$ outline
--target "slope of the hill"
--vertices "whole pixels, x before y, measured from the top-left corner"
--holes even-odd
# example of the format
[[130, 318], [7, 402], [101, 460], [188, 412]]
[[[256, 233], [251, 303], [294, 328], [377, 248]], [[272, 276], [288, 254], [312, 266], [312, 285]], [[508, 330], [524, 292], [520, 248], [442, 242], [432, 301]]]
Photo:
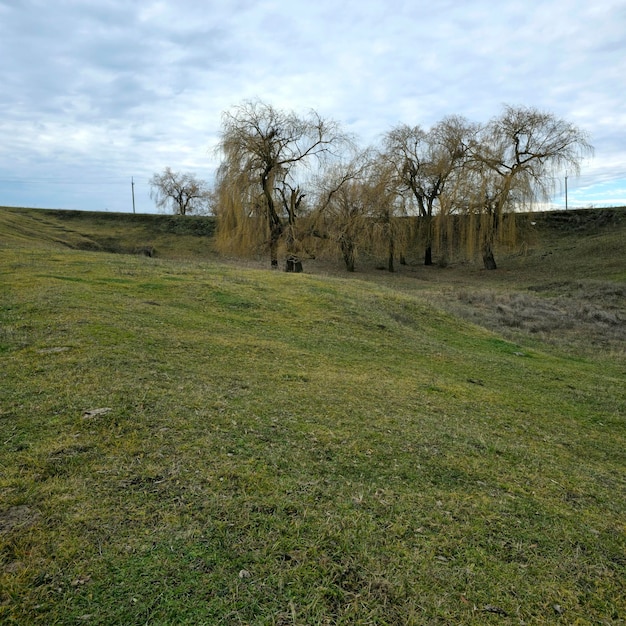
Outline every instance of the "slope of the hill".
[[570, 354], [525, 334], [513, 340], [442, 311], [440, 303], [447, 293], [494, 291], [494, 308], [506, 292], [541, 284], [529, 271], [516, 286], [511, 256], [495, 274], [465, 267], [389, 277], [298, 275], [225, 265], [213, 260], [150, 258], [42, 245], [32, 238], [1, 242], [0, 257], [0, 623], [176, 624], [619, 624], [626, 619], [625, 393], [624, 364], [608, 349], [592, 355], [574, 346]]
[[211, 217], [133, 214], [0, 207], [0, 245], [11, 243], [26, 245], [32, 242], [42, 246], [61, 246], [76, 249], [133, 254], [143, 254], [168, 258], [207, 257], [211, 255], [210, 243], [215, 223]]
[[[621, 358], [625, 358], [626, 332], [626, 207], [537, 213], [523, 218], [518, 248], [511, 250], [500, 250], [497, 256], [500, 269], [494, 272], [483, 271], [480, 264], [457, 262], [446, 268], [422, 266], [416, 259], [407, 265], [398, 265], [394, 275], [376, 269], [376, 260], [360, 259], [356, 276], [361, 279], [391, 284], [398, 290], [418, 291], [431, 302], [462, 318], [496, 331], [511, 339], [522, 337], [587, 352], [607, 351]], [[0, 245], [45, 246], [152, 256], [163, 259], [218, 259], [213, 248], [214, 218], [190, 216], [115, 214], [96, 212], [10, 208], [0, 208]], [[339, 260], [307, 259], [304, 272], [317, 275], [348, 277]], [[266, 267], [266, 259], [231, 261], [241, 267]]]

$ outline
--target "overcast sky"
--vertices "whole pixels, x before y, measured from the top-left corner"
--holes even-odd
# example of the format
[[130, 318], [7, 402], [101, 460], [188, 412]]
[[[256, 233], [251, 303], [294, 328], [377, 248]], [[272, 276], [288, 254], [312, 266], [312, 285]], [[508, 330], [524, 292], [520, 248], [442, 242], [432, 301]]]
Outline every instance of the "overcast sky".
[[[312, 108], [356, 134], [362, 145], [375, 144], [383, 133], [400, 122], [427, 128], [451, 113], [482, 123], [499, 113], [503, 104], [533, 106], [556, 114], [589, 133], [596, 155], [583, 163], [581, 178], [568, 180], [569, 206], [626, 205], [626, 0], [203, 0], [0, 0], [0, 205], [132, 212], [131, 177], [135, 181], [136, 212], [156, 212], [149, 195], [148, 179], [167, 166], [212, 181], [217, 163], [214, 151], [223, 112], [248, 99], [260, 99], [280, 109], [305, 113]], [[552, 199], [555, 206], [563, 203], [563, 190]]]

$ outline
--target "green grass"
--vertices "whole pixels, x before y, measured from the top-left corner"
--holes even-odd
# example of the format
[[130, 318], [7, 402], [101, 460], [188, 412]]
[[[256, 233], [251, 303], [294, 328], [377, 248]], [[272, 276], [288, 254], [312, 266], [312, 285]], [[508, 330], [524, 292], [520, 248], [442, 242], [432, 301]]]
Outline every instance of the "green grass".
[[[5, 237], [0, 250], [0, 624], [620, 624], [626, 621], [625, 390], [626, 363], [618, 351], [586, 351], [582, 338], [568, 348], [542, 340], [518, 326], [511, 335], [488, 329], [485, 315], [468, 322], [451, 310], [475, 289], [474, 309], [485, 308], [484, 289], [499, 298], [512, 290], [555, 281], [554, 274], [518, 269], [489, 275], [466, 268], [404, 275], [352, 278], [290, 274], [238, 267], [208, 260], [174, 260], [35, 246], [32, 232], [19, 241]], [[560, 297], [539, 291], [536, 298]], [[590, 269], [584, 280], [598, 280]]]
[[200, 258], [212, 256], [210, 237], [213, 233], [215, 224], [213, 219], [199, 216], [187, 216], [109, 213], [81, 211], [57, 210], [0, 207], [0, 240], [13, 245], [31, 245], [51, 247], [62, 246], [73, 249], [132, 254], [140, 254], [149, 247], [155, 256], [167, 258]]

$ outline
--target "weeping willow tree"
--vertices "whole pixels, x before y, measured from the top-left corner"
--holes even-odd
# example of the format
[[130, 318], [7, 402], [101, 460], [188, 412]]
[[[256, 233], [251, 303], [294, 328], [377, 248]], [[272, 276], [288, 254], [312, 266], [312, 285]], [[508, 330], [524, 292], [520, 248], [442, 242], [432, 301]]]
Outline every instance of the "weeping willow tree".
[[408, 221], [400, 219], [404, 214], [404, 204], [399, 200], [394, 187], [391, 167], [370, 148], [353, 154], [351, 158], [343, 162], [334, 163], [323, 171], [316, 181], [317, 199], [314, 210], [311, 215], [311, 232], [326, 244], [325, 248], [332, 253], [340, 253], [347, 271], [354, 272], [358, 255], [362, 251], [386, 258], [387, 268], [394, 272], [394, 258], [406, 248], [405, 230], [409, 227]]
[[368, 198], [365, 184], [371, 164], [371, 154], [367, 150], [354, 153], [346, 160], [329, 164], [316, 178], [316, 195], [315, 208], [311, 215], [311, 234], [320, 242], [323, 252], [335, 253], [339, 252], [348, 272], [355, 272], [358, 251], [367, 244], [368, 230]]
[[269, 251], [271, 266], [277, 268], [280, 245], [284, 246], [288, 254], [297, 251], [298, 234], [297, 221], [305, 194], [300, 185], [304, 170], [315, 162], [320, 162], [340, 148], [346, 140], [336, 123], [324, 120], [312, 110], [307, 117], [301, 117], [292, 112], [284, 112], [260, 101], [248, 101], [223, 114], [221, 135], [218, 150], [223, 155], [217, 176], [217, 241], [219, 248], [242, 254], [264, 249]]
[[447, 266], [451, 257], [460, 253], [466, 253], [470, 258], [474, 255], [475, 242], [469, 237], [469, 233], [474, 233], [475, 229], [461, 227], [466, 224], [469, 213], [467, 200], [468, 194], [467, 178], [462, 166], [455, 170], [447, 182], [445, 191], [438, 197], [438, 209], [433, 221], [433, 240], [439, 256], [438, 264], [443, 267]]
[[386, 268], [389, 272], [395, 272], [395, 259], [397, 255], [403, 258], [409, 238], [410, 223], [407, 219], [407, 207], [404, 197], [398, 195], [395, 184], [393, 168], [383, 159], [379, 158], [370, 176], [366, 182], [365, 191], [368, 209], [368, 223], [370, 227], [370, 244], [374, 253], [385, 258]]
[[435, 222], [443, 219], [441, 211], [437, 220], [435, 218], [441, 198], [456, 170], [462, 165], [474, 126], [460, 116], [448, 116], [427, 131], [418, 126], [399, 125], [386, 133], [381, 156], [392, 169], [397, 193], [407, 201], [407, 195], [416, 204], [420, 218], [419, 225], [424, 245], [424, 265], [433, 265], [433, 246], [435, 239]]
[[472, 171], [468, 179], [469, 184], [466, 189], [465, 206], [458, 221], [460, 245], [470, 260], [480, 253], [485, 269], [496, 269], [495, 254], [495, 246], [512, 246], [516, 240], [516, 227], [515, 212], [526, 206], [527, 191], [524, 178], [504, 178], [487, 168], [479, 167]]
[[327, 244], [326, 249], [332, 252], [338, 250], [348, 272], [355, 272], [358, 253], [367, 243], [367, 209], [362, 185], [359, 181], [351, 180], [345, 182], [333, 195], [322, 211], [316, 212], [315, 227], [315, 234], [323, 238]]
[[218, 168], [215, 192], [214, 212], [217, 219], [216, 246], [222, 252], [243, 256], [261, 253], [263, 243], [267, 238], [267, 224], [262, 215], [262, 198], [255, 181], [250, 179], [250, 171], [224, 171], [224, 163]]
[[467, 220], [468, 234], [467, 241], [471, 244], [473, 237], [470, 229], [476, 229], [485, 269], [497, 269], [494, 247], [497, 242], [514, 237], [514, 211], [521, 207], [529, 207], [537, 200], [549, 198], [558, 173], [564, 169], [578, 174], [582, 157], [592, 153], [593, 149], [583, 131], [549, 113], [542, 112], [534, 108], [506, 106], [502, 114], [483, 127], [469, 147], [465, 169], [467, 176]]

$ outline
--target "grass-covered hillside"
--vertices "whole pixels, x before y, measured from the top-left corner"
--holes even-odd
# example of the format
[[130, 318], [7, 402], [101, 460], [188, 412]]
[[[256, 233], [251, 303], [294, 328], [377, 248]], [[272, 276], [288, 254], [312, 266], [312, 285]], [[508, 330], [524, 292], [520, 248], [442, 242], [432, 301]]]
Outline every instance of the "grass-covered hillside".
[[72, 249], [132, 254], [149, 254], [167, 258], [202, 257], [211, 254], [206, 243], [211, 241], [215, 223], [213, 219], [199, 216], [186, 216], [112, 213], [60, 210], [48, 210], [0, 207], [0, 244], [22, 245], [35, 245], [39, 247], [64, 247]]
[[[163, 216], [70, 215], [47, 211], [0, 209], [0, 624], [257, 624], [261, 625], [360, 624], [622, 624], [626, 622], [626, 351], [626, 222], [619, 210], [602, 220], [578, 214], [567, 227], [554, 216], [537, 216], [536, 233], [525, 249], [501, 254], [499, 271], [486, 272], [466, 263], [446, 268], [401, 267], [397, 274], [364, 269], [351, 277], [314, 261], [300, 275], [222, 261], [211, 252], [209, 221], [184, 222]], [[114, 254], [151, 246], [157, 255]]]

